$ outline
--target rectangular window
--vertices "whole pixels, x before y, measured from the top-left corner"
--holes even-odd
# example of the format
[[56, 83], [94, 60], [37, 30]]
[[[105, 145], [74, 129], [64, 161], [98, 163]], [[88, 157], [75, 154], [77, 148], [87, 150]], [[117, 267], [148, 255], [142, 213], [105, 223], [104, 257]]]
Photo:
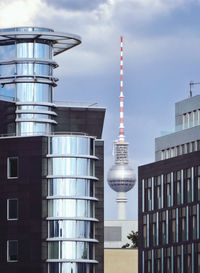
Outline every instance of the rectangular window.
[[16, 199], [8, 199], [7, 202], [7, 219], [10, 220], [17, 220], [18, 218], [18, 200]]
[[7, 160], [7, 176], [9, 179], [14, 178], [18, 178], [18, 157], [9, 157]]
[[17, 262], [18, 260], [18, 241], [16, 240], [11, 240], [7, 241], [7, 261], [10, 262]]

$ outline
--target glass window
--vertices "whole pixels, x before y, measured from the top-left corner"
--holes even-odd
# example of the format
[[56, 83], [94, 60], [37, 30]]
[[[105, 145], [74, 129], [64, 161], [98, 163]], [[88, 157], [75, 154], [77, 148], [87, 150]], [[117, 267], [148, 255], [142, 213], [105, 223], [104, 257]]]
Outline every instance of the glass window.
[[7, 241], [7, 261], [10, 262], [17, 262], [18, 260], [18, 241], [16, 240], [11, 240]]
[[88, 174], [88, 161], [87, 159], [79, 158], [77, 160], [77, 175], [78, 175], [82, 176], [80, 175], [87, 176]]
[[7, 176], [9, 179], [12, 178], [18, 178], [18, 157], [9, 157], [7, 160]]
[[34, 101], [34, 83], [18, 83], [17, 86], [17, 101], [23, 101], [30, 102]]
[[87, 188], [88, 184], [87, 183], [88, 181], [84, 179], [78, 179], [77, 182], [77, 196], [87, 196], [88, 194], [88, 189], [87, 191], [88, 186]]
[[21, 63], [17, 64], [17, 75], [33, 75], [33, 64], [31, 63]]
[[48, 207], [49, 213], [47, 214], [51, 217], [75, 217], [76, 215], [76, 201], [74, 200], [70, 200], [61, 199], [57, 200], [49, 200], [48, 203]]
[[88, 243], [84, 242], [78, 242], [77, 245], [77, 258], [80, 259], [87, 259], [88, 257]]
[[18, 200], [16, 199], [8, 199], [7, 202], [7, 219], [10, 220], [17, 220], [18, 218]]
[[52, 158], [54, 159], [50, 159], [50, 163], [52, 160], [52, 175], [76, 175], [76, 158]]
[[77, 200], [77, 216], [80, 217], [86, 217], [87, 215], [87, 201], [83, 200]]
[[36, 83], [35, 86], [35, 101], [38, 102], [51, 102], [51, 87], [47, 84]]
[[76, 243], [74, 242], [62, 242], [61, 245], [62, 243], [61, 254], [61, 258], [64, 259], [75, 259], [76, 257]]
[[76, 180], [74, 179], [51, 179], [49, 182], [49, 195], [52, 196], [75, 196], [76, 194]]
[[17, 58], [33, 58], [33, 45], [35, 45], [31, 42], [24, 42], [22, 43], [17, 43]]
[[51, 75], [50, 70], [50, 66], [45, 64], [35, 64], [35, 74], [38, 75], [47, 76]]
[[84, 137], [78, 137], [78, 154], [84, 155], [88, 155], [88, 138]]
[[51, 49], [50, 46], [48, 44], [44, 44], [36, 42], [35, 45], [35, 56], [33, 57], [37, 58], [46, 59], [50, 59], [51, 57], [51, 51], [50, 53]]

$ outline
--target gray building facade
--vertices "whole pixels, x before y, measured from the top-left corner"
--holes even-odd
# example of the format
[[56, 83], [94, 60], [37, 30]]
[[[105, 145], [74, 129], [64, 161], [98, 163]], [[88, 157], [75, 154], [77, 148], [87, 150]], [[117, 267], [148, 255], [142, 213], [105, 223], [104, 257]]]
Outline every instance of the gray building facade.
[[175, 122], [176, 128], [173, 133], [157, 138], [155, 148], [156, 162], [139, 167], [139, 186], [138, 193], [139, 197], [138, 204], [139, 209], [138, 213], [139, 225], [139, 254], [138, 258], [139, 272], [147, 273], [196, 273], [200, 272], [200, 212], [199, 208], [200, 196], [200, 154], [199, 143], [200, 137], [199, 132], [200, 95], [175, 103]]

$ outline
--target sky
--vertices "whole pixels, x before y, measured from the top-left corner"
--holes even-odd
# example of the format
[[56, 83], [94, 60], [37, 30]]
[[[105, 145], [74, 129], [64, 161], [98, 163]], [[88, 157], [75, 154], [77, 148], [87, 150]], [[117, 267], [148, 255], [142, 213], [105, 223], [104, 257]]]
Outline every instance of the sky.
[[[174, 124], [174, 103], [189, 97], [189, 81], [200, 81], [199, 73], [200, 69], [200, 0], [56, 0], [0, 0], [0, 27], [34, 26], [47, 27], [59, 32], [66, 32], [80, 35], [82, 39], [82, 44], [55, 57], [60, 67], [56, 69], [55, 74], [59, 79], [58, 87], [54, 91], [55, 100], [92, 102], [98, 102], [99, 106], [106, 107], [106, 114], [103, 135], [105, 142], [105, 219], [116, 219], [117, 211], [115, 199], [117, 194], [108, 187], [106, 179], [107, 172], [113, 163], [112, 152], [112, 141], [118, 137], [119, 118], [120, 66], [120, 36], [124, 36], [124, 71], [125, 139], [130, 143], [129, 150], [130, 163], [137, 175], [137, 167], [154, 161], [154, 139], [162, 134], [160, 132], [173, 128]], [[128, 194], [127, 219], [137, 219], [138, 193], [137, 184]], [[193, 90], [194, 95], [200, 94], [200, 86], [196, 86]]]

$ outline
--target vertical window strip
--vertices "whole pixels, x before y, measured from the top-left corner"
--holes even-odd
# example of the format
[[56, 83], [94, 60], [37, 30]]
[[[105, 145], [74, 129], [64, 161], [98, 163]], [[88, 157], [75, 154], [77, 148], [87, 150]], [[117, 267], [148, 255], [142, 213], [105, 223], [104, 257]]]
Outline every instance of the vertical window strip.
[[194, 167], [192, 167], [191, 172], [191, 183], [192, 197], [192, 203], [194, 200]]
[[174, 264], [173, 266], [174, 262], [174, 258], [173, 247], [171, 247], [171, 273], [175, 272], [173, 270]]
[[151, 210], [154, 210], [154, 177], [152, 177], [152, 199]]
[[183, 188], [184, 184], [183, 186], [184, 180], [183, 170], [181, 170], [181, 202], [183, 205], [184, 193], [184, 186]]
[[147, 213], [147, 247], [149, 247], [149, 216]]
[[183, 250], [183, 245], [181, 245], [181, 273], [184, 273], [184, 250], [183, 252], [184, 248]]
[[165, 272], [164, 271], [163, 262], [163, 247], [161, 250], [161, 273]]
[[179, 238], [178, 237], [178, 208], [176, 208], [176, 241], [177, 243]]
[[194, 273], [194, 243], [192, 243], [192, 273]]
[[171, 172], [171, 206], [173, 206], [173, 172]]
[[154, 250], [152, 248], [152, 272], [154, 272]]
[[168, 244], [168, 209], [166, 212], [166, 244]]
[[159, 216], [157, 211], [156, 216], [156, 243], [158, 247], [159, 243], [159, 217], [157, 216]]
[[199, 239], [199, 204], [197, 204], [197, 239]]
[[164, 177], [162, 173], [161, 178], [161, 208], [163, 208], [164, 200], [164, 193], [163, 195], [164, 191], [163, 184], [164, 180], [163, 182], [163, 177]]
[[144, 187], [144, 179], [142, 179], [142, 212], [144, 212], [144, 206], [145, 202], [144, 204], [145, 200]]
[[142, 251], [142, 273], [144, 273], [145, 268], [144, 259], [144, 251]]
[[186, 208], [186, 240], [188, 240], [188, 236], [189, 237], [188, 235], [189, 231], [189, 221], [188, 217], [189, 219], [188, 210], [188, 205]]

